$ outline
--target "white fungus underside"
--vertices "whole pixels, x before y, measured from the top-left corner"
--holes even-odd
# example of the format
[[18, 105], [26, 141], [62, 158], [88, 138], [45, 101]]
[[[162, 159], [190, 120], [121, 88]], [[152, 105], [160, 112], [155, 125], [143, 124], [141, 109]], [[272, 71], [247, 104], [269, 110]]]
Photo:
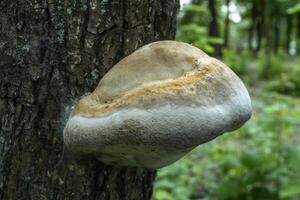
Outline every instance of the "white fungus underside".
[[171, 105], [171, 104], [149, 109], [130, 108], [122, 109], [111, 114], [90, 118], [80, 116], [76, 115], [70, 118], [66, 126], [64, 137], [64, 141], [69, 148], [79, 152], [92, 154], [104, 163], [116, 165], [139, 166], [150, 168], [159, 168], [171, 164], [186, 154], [190, 150], [198, 145], [209, 141], [223, 133], [237, 128], [250, 118], [251, 112], [251, 105], [249, 96], [247, 91], [232, 98], [220, 105], [208, 106], [201, 106], [193, 105], [187, 106]]

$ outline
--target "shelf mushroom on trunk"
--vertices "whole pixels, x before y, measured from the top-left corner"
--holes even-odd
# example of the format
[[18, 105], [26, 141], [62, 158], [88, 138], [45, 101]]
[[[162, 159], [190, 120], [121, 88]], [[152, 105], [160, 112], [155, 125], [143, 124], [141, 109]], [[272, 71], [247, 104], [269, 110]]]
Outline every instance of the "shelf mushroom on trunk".
[[69, 150], [77, 154], [93, 156], [106, 164], [124, 166], [135, 166], [149, 168], [160, 168], [176, 161], [200, 144], [207, 142], [226, 132], [236, 130], [245, 123], [251, 116], [251, 102], [248, 92], [241, 80], [227, 66], [217, 59], [210, 57], [198, 48], [185, 43], [173, 41], [158, 41], [142, 47], [120, 61], [105, 75], [93, 93], [80, 99], [75, 106], [64, 130], [64, 143]]

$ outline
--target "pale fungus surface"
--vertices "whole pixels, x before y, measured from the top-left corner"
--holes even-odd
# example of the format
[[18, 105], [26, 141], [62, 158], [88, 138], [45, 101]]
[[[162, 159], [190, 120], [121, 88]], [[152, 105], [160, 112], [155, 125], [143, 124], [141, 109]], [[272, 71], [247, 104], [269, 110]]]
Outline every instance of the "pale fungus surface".
[[112, 68], [103, 78], [93, 93], [80, 99], [77, 103], [66, 125], [64, 132], [64, 143], [69, 150], [80, 155], [90, 155], [107, 164], [125, 166], [135, 166], [149, 168], [159, 168], [171, 164], [179, 159], [200, 144], [207, 142], [226, 132], [236, 130], [245, 123], [251, 116], [251, 102], [248, 92], [241, 80], [222, 62], [209, 56], [199, 49], [188, 44], [174, 41], [159, 41], [144, 46], [123, 59]]

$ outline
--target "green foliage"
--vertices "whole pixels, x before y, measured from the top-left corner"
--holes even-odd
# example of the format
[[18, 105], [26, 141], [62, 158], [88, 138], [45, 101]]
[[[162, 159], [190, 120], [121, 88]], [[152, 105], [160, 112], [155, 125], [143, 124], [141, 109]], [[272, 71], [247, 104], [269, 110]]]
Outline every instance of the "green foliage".
[[259, 65], [257, 69], [261, 79], [275, 79], [279, 78], [282, 74], [288, 70], [291, 64], [287, 62], [291, 58], [287, 55], [282, 53], [274, 55], [275, 54], [271, 54], [270, 58], [269, 58], [263, 53], [262, 52], [259, 56], [258, 61], [259, 61]]
[[199, 147], [192, 153], [178, 162], [166, 168], [159, 170], [157, 181], [155, 188], [155, 199], [160, 200], [166, 200], [170, 199], [179, 200], [197, 199], [214, 200], [267, 200], [280, 199], [289, 200], [298, 199], [300, 192], [300, 176], [299, 172], [300, 168], [300, 139], [297, 134], [300, 118], [300, 99], [294, 99], [273, 93], [269, 93], [258, 91], [253, 91], [252, 96], [254, 100], [253, 103], [255, 109], [252, 119], [241, 129], [234, 133], [226, 134], [211, 142]]
[[[288, 55], [282, 51], [286, 48], [286, 33], [287, 17], [294, 17], [292, 22], [293, 30], [290, 35], [293, 48], [300, 47], [299, 37], [296, 32], [297, 25], [295, 18], [299, 12], [300, 0], [275, 0], [268, 4], [270, 11], [269, 17], [263, 11], [266, 5], [262, 3], [266, 1], [231, 0], [238, 8], [242, 21], [237, 24], [230, 21], [230, 28], [229, 47], [223, 49], [223, 61], [236, 73], [241, 77], [251, 90], [251, 96], [253, 101], [254, 111], [252, 118], [247, 124], [234, 133], [225, 135], [199, 147], [180, 161], [159, 171], [155, 187], [154, 200], [186, 200], [190, 199], [205, 200], [300, 200], [300, 139], [299, 135], [300, 119], [300, 57]], [[214, 52], [213, 43], [223, 44], [223, 40], [219, 38], [212, 38], [208, 36], [208, 28], [210, 17], [205, 1], [193, 0], [193, 4], [188, 5], [183, 8], [178, 19], [177, 39], [194, 45], [208, 53]], [[248, 39], [250, 27], [257, 28], [259, 20], [265, 20], [267, 16], [271, 24], [263, 28], [260, 50], [253, 50], [258, 46], [257, 33], [253, 31], [252, 40]], [[216, 0], [221, 36], [225, 28], [225, 19], [226, 13], [223, 9], [225, 2]], [[278, 48], [274, 53], [272, 48], [275, 37], [275, 32], [270, 33], [271, 40], [265, 32], [276, 29], [275, 25], [280, 26]], [[257, 21], [253, 23], [252, 12], [253, 2], [256, 2], [258, 14], [263, 13], [263, 16], [255, 16]], [[253, 45], [253, 49], [249, 49], [249, 43]], [[270, 26], [270, 30], [265, 29]]]
[[[224, 61], [234, 72], [243, 77], [244, 81], [250, 85], [257, 86], [257, 82], [265, 82], [261, 85], [268, 91], [275, 91], [284, 94], [296, 96], [300, 96], [300, 58], [294, 58], [283, 53], [280, 53], [276, 55], [271, 55], [270, 61], [268, 61], [264, 54], [259, 54], [257, 58], [253, 58], [252, 54], [248, 51], [245, 50], [238, 53], [234, 51], [230, 50], [223, 50]], [[266, 62], [269, 62], [269, 65], [266, 69]]]
[[290, 14], [294, 14], [300, 12], [300, 3], [299, 3], [295, 5], [288, 9], [287, 8], [287, 13]]
[[209, 16], [208, 11], [205, 5], [199, 5], [191, 4], [185, 6], [179, 15], [178, 22], [178, 29], [176, 39], [182, 41], [192, 44], [208, 53], [212, 53], [214, 50], [213, 46], [210, 44], [215, 43], [219, 43], [217, 44], [223, 43], [223, 40], [219, 38], [215, 38], [211, 37], [208, 36], [208, 28]]
[[227, 49], [223, 51], [223, 57], [224, 61], [227, 65], [231, 67], [232, 70], [236, 73], [240, 75], [244, 75], [248, 73], [251, 67], [250, 65], [252, 64], [252, 59], [251, 55], [249, 51], [243, 51], [238, 53], [234, 51], [228, 50]]
[[281, 72], [277, 74], [273, 72], [273, 74], [269, 81], [266, 83], [265, 88], [266, 89], [270, 91], [276, 91], [280, 93], [285, 94], [297, 96], [300, 96], [300, 63], [300, 59], [296, 59], [296, 60], [290, 63], [286, 62], [280, 62], [283, 64], [281, 65], [280, 66], [279, 63], [277, 68], [279, 68]]
[[[198, 37], [201, 35], [206, 35], [207, 29], [204, 27], [193, 24], [188, 24], [190, 25], [185, 25], [181, 27], [181, 31], [177, 34], [177, 39], [188, 43], [192, 44], [197, 47], [202, 47], [203, 50], [207, 52], [213, 52], [214, 50], [213, 46], [209, 44], [209, 41], [210, 37]], [[184, 38], [182, 36], [183, 34]]]

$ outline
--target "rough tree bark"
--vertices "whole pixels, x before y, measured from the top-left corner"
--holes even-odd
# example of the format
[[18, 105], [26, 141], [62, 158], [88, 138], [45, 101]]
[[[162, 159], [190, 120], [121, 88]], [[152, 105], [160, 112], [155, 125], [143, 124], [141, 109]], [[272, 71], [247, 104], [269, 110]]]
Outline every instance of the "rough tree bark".
[[26, 200], [67, 199], [73, 200], [80, 199], [97, 199], [101, 200], [112, 199], [145, 200], [151, 198], [153, 181], [155, 175], [155, 171], [131, 168], [119, 168], [105, 165], [90, 158], [78, 161], [71, 157], [64, 151], [62, 139], [62, 131], [71, 106], [77, 98], [91, 91], [106, 72], [119, 60], [144, 44], [154, 41], [174, 38], [176, 21], [176, 15], [179, 5], [179, 0], [139, 0], [39, 0], [0, 0], [0, 7], [0, 179], [0, 200], [22, 199]]

